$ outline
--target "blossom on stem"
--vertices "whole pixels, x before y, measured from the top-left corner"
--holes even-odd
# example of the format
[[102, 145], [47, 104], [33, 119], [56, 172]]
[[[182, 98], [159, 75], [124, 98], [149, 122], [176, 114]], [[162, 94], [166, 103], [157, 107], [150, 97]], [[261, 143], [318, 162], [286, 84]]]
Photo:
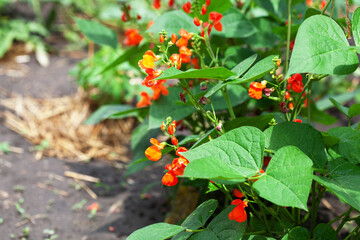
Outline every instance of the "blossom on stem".
[[180, 54], [172, 54], [169, 59], [170, 59], [171, 65], [172, 66], [176, 67], [178, 69], [182, 68], [181, 67], [181, 59], [179, 55]]
[[143, 69], [153, 69], [155, 66], [155, 62], [159, 60], [160, 58], [160, 56], [155, 55], [153, 51], [149, 50], [147, 50], [143, 56], [143, 59], [138, 62], [139, 67]]
[[171, 164], [168, 164], [164, 167], [169, 171], [163, 176], [162, 181], [162, 183], [165, 185], [169, 186], [173, 186], [177, 184], [178, 180], [177, 176], [179, 176], [183, 175], [185, 168], [188, 165], [189, 161], [184, 157], [178, 154], [178, 151], [184, 152], [188, 150], [187, 149], [183, 147], [179, 147], [175, 154], [179, 156], [180, 157], [174, 159]]
[[167, 172], [163, 177], [162, 180], [162, 184], [168, 186], [174, 186], [178, 183], [178, 179], [175, 174], [171, 171]]
[[142, 85], [146, 86], [147, 87], [152, 87], [156, 85], [160, 81], [156, 80], [154, 80], [162, 74], [162, 70], [159, 70], [155, 71], [154, 69], [150, 68], [148, 69], [145, 70], [145, 72], [149, 75], [142, 81]]
[[152, 6], [156, 9], [160, 9], [161, 7], [161, 0], [153, 0], [153, 2]]
[[[246, 200], [236, 199], [234, 199], [231, 203], [231, 205], [236, 205], [236, 206], [229, 214], [229, 218], [230, 220], [234, 220], [240, 223], [245, 222], [247, 218], [247, 215], [245, 209], [248, 205]], [[243, 195], [239, 190], [235, 189], [234, 191], [234, 195], [239, 198], [242, 198], [243, 196]]]
[[263, 82], [259, 83], [260, 82], [252, 82], [248, 91], [250, 97], [258, 100], [262, 98], [262, 91], [266, 86], [267, 85]]
[[128, 29], [127, 31], [126, 29], [125, 35], [126, 37], [124, 41], [124, 44], [128, 46], [135, 46], [139, 44], [143, 38], [142, 35], [140, 35], [138, 30], [136, 29]]
[[220, 22], [223, 16], [223, 15], [217, 12], [210, 12], [209, 17], [209, 21], [212, 21], [212, 23], [214, 27], [217, 31], [222, 31], [222, 26], [221, 22]]
[[287, 91], [288, 89], [288, 91], [292, 88], [293, 91], [299, 93], [301, 93], [303, 90], [302, 75], [298, 73], [297, 73], [293, 75], [288, 79]]
[[211, 3], [211, 0], [206, 0], [205, 3], [208, 7]]
[[201, 24], [200, 20], [196, 17], [194, 17], [193, 21], [196, 26], [200, 26]]
[[162, 155], [161, 150], [165, 147], [165, 143], [159, 143], [159, 141], [157, 139], [153, 138], [151, 138], [150, 141], [153, 145], [147, 148], [145, 152], [146, 157], [150, 160], [152, 161], [156, 161], [160, 160]]
[[192, 53], [186, 46], [182, 46], [181, 48], [180, 46], [179, 52], [179, 56], [181, 60], [182, 63], [189, 63], [190, 61], [190, 57], [192, 54]]
[[178, 141], [176, 137], [174, 136], [172, 136], [171, 139], [172, 144], [176, 146], [178, 145]]
[[175, 2], [174, 0], [169, 0], [168, 2], [168, 6], [171, 7], [173, 7]]
[[183, 5], [183, 9], [186, 13], [190, 13], [191, 9], [191, 4], [189, 1], [187, 2]]
[[174, 44], [175, 44], [177, 39], [177, 36], [174, 32], [171, 36], [171, 43]]
[[139, 108], [148, 106], [152, 104], [151, 99], [152, 99], [147, 92], [143, 91], [140, 93], [141, 99], [137, 104], [136, 106]]
[[201, 10], [201, 14], [204, 15], [206, 14], [207, 10], [207, 9], [206, 5], [203, 5]]
[[188, 44], [188, 39], [189, 41], [192, 37], [192, 34], [187, 32], [185, 29], [181, 29], [179, 32], [179, 34], [181, 37], [178, 41], [177, 39], [176, 46], [178, 46], [180, 48], [183, 46], [187, 46]]
[[156, 85], [152, 86], [151, 89], [152, 89], [154, 93], [153, 94], [153, 100], [156, 100], [160, 98], [160, 94], [161, 95], [167, 96], [169, 93], [169, 92], [165, 86], [163, 84], [167, 81], [165, 80], [159, 80]]
[[294, 119], [293, 122], [303, 123], [302, 122], [302, 120], [298, 119]]

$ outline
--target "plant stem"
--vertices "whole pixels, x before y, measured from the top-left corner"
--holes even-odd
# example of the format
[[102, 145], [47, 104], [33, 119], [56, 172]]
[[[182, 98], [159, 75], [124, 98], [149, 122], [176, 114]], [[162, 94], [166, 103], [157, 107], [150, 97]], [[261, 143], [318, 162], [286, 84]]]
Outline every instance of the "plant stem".
[[[291, 8], [292, 0], [288, 0], [288, 22], [287, 37], [287, 41], [286, 56], [285, 69], [286, 75], [288, 71], [290, 49], [289, 49], [291, 38], [291, 27], [292, 23], [291, 12]], [[287, 80], [285, 80], [284, 83], [284, 88], [286, 91]]]
[[[303, 90], [299, 95], [299, 97], [296, 102], [295, 105], [293, 112], [291, 115], [290, 121], [291, 121], [297, 116], [297, 112], [300, 110], [298, 109], [300, 105], [303, 93], [307, 90], [306, 89], [310, 83], [311, 79], [309, 79], [306, 83], [303, 88]], [[309, 106], [307, 107], [310, 107], [310, 103]]]
[[316, 203], [315, 193], [316, 189], [315, 187], [315, 183], [313, 180], [311, 187], [311, 200], [312, 198], [311, 204], [312, 202], [311, 206], [311, 210], [310, 208], [311, 214], [311, 233], [313, 232], [316, 222], [316, 210], [315, 205], [316, 205], [315, 201]]
[[346, 240], [353, 236], [357, 236], [355, 234], [359, 229], [360, 227], [358, 226], [354, 228], [350, 233], [344, 240]]
[[348, 211], [346, 212], [340, 224], [336, 230], [336, 234], [340, 233], [339, 232], [348, 220], [350, 214], [353, 209], [352, 207], [349, 207]]
[[227, 85], [225, 85], [221, 90], [222, 94], [225, 99], [229, 112], [230, 116], [231, 116], [231, 120], [237, 119], [235, 115], [232, 107], [231, 104], [228, 93], [227, 89]]
[[335, 6], [335, 0], [332, 0], [332, 5], [331, 7], [330, 18], [334, 17], [333, 16], [333, 14]]
[[328, 6], [332, 0], [328, 0], [326, 4], [322, 10], [321, 13], [322, 16], [324, 14]]
[[[312, 86], [312, 82], [311, 79], [309, 84], [307, 98], [308, 108], [307, 106], [308, 110], [307, 108], [308, 111], [307, 122], [309, 124], [311, 124], [311, 92]], [[302, 97], [301, 95], [300, 98]]]
[[242, 234], [245, 236], [252, 235], [257, 235], [264, 234], [267, 232], [263, 230], [262, 231], [252, 232]]

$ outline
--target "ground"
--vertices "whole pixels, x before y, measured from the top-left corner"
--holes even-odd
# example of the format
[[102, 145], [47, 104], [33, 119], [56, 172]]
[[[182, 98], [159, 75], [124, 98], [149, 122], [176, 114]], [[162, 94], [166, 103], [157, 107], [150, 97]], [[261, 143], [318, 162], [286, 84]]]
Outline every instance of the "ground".
[[[137, 175], [124, 179], [125, 165], [120, 163], [113, 164], [97, 161], [93, 161], [86, 163], [76, 163], [51, 157], [45, 157], [40, 160], [35, 160], [34, 154], [31, 150], [32, 144], [28, 143], [24, 138], [5, 127], [0, 117], [0, 143], [6, 141], [12, 146], [23, 149], [23, 154], [11, 153], [0, 156], [0, 239], [11, 239], [12, 234], [17, 237], [23, 235], [23, 231], [26, 227], [30, 227], [29, 239], [37, 240], [45, 238], [50, 236], [43, 233], [45, 229], [54, 230], [59, 239], [73, 239], [90, 240], [101, 239], [105, 240], [116, 239], [124, 239], [132, 232], [137, 229], [153, 223], [162, 221], [167, 210], [166, 201], [166, 189], [162, 188], [160, 183], [163, 167], [153, 167]], [[42, 98], [64, 96], [76, 92], [76, 85], [67, 73], [79, 60], [68, 57], [51, 56], [51, 63], [49, 67], [43, 68], [38, 65], [33, 55], [30, 55], [31, 59], [28, 63], [20, 65], [17, 71], [4, 72], [5, 64], [0, 62], [0, 98], [5, 98], [6, 90], [25, 96]], [[92, 199], [84, 189], [78, 189], [77, 183], [63, 175], [66, 170], [72, 171], [100, 178], [102, 185], [87, 184], [98, 195], [98, 199]], [[92, 218], [87, 217], [90, 212], [85, 209], [94, 202], [100, 203], [100, 211]], [[145, 198], [140, 195], [145, 187], [155, 182], [154, 186], [148, 190]], [[6, 110], [0, 106], [0, 112]]]

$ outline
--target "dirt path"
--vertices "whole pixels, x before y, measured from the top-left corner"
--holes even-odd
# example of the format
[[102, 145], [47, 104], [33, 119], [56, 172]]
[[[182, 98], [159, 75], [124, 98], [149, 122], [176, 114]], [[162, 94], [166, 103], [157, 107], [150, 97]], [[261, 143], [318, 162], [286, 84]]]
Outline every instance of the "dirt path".
[[[49, 157], [45, 157], [37, 162], [34, 157], [34, 153], [30, 151], [32, 145], [27, 142], [19, 135], [6, 128], [0, 117], [0, 142], [9, 142], [10, 145], [23, 149], [23, 153], [19, 154], [15, 153], [0, 155], [0, 240], [11, 239], [12, 233], [17, 239], [28, 226], [30, 230], [28, 239], [38, 240], [50, 235], [43, 231], [53, 230], [59, 239], [94, 239], [125, 239], [130, 233], [139, 228], [163, 220], [166, 209], [165, 203], [166, 199], [165, 192], [161, 187], [160, 181], [163, 169], [162, 167], [155, 167], [135, 176], [124, 179], [125, 166], [119, 163], [114, 167], [106, 163], [94, 161], [87, 163], [73, 163]], [[51, 65], [47, 68], [41, 68], [31, 55], [31, 62], [21, 65], [23, 71], [0, 74], [0, 87], [24, 96], [41, 97], [54, 97], [67, 95], [76, 92], [76, 87], [68, 75], [68, 71], [78, 60], [51, 56]], [[63, 172], [68, 170], [100, 178], [101, 184], [87, 184], [98, 196], [98, 200], [93, 199], [71, 179], [65, 177]], [[88, 217], [87, 206], [95, 202], [100, 203], [100, 210], [93, 219]], [[146, 198], [141, 198], [142, 191], [145, 186], [156, 181], [159, 183], [147, 191]], [[0, 99], [5, 96], [0, 93]], [[5, 110], [0, 107], [0, 112]], [[4, 70], [1, 64], [0, 69]]]

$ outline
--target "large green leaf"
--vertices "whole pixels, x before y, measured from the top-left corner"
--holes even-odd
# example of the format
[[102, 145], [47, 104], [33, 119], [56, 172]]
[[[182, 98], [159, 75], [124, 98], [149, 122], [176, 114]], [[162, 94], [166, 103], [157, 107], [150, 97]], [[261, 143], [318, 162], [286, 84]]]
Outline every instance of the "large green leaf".
[[156, 19], [154, 23], [147, 31], [148, 32], [156, 34], [156, 35], [163, 30], [164, 30], [170, 35], [173, 33], [178, 34], [181, 29], [185, 29], [189, 32], [197, 32], [198, 28], [194, 25], [193, 20], [193, 18], [192, 18], [183, 11], [181, 10], [173, 10], [175, 11], [170, 11], [165, 13], [161, 15], [157, 18]]
[[[205, 225], [206, 222], [216, 209], [218, 205], [218, 201], [214, 199], [210, 199], [199, 206], [185, 219], [181, 225], [183, 227], [187, 229], [196, 230], [201, 227]], [[186, 239], [193, 233], [189, 232], [182, 232], [171, 238], [174, 240], [179, 240]]]
[[82, 19], [81, 19], [74, 17], [74, 19], [79, 26], [80, 30], [91, 40], [96, 43], [102, 45], [107, 45], [115, 49], [117, 47], [118, 39], [117, 34], [112, 30], [99, 23], [93, 21]]
[[252, 35], [257, 32], [257, 30], [250, 20], [247, 19], [242, 13], [239, 9], [232, 7], [226, 11], [223, 15], [221, 22], [223, 26], [223, 31], [219, 32], [215, 30], [212, 31], [212, 34], [222, 36], [228, 38], [241, 38], [248, 37]]
[[[226, 131], [230, 131], [236, 128], [244, 126], [252, 126], [257, 128], [263, 131], [269, 124], [269, 123], [274, 117], [273, 113], [260, 116], [256, 117], [243, 117], [237, 118], [231, 121], [227, 122], [224, 123], [224, 128]], [[200, 145], [208, 141], [209, 141], [208, 136], [210, 136], [214, 139], [216, 137], [217, 133], [215, 129], [213, 129], [202, 136], [191, 148], [195, 148]]]
[[284, 240], [310, 240], [310, 232], [306, 228], [298, 226], [290, 230], [288, 234], [287, 234], [281, 239]]
[[160, 128], [161, 122], [165, 120], [168, 116], [171, 116], [173, 120], [180, 120], [192, 113], [194, 111], [194, 107], [189, 105], [181, 104], [177, 104], [176, 99], [179, 99], [179, 95], [182, 89], [174, 87], [172, 88], [168, 88], [169, 92], [168, 96], [161, 96], [158, 100], [154, 101], [150, 108], [149, 128]]
[[299, 123], [287, 122], [285, 123], [281, 123], [275, 126], [269, 128], [264, 132], [266, 137], [266, 148], [276, 151], [284, 146], [295, 146], [307, 155], [313, 162], [315, 168], [323, 168], [327, 160], [325, 152], [324, 140], [320, 132], [319, 132], [309, 125]]
[[276, 55], [271, 55], [267, 57], [258, 62], [253, 66], [239, 79], [234, 80], [228, 82], [232, 84], [240, 83], [244, 83], [252, 81], [258, 79], [262, 77], [268, 73], [273, 69], [275, 68], [274, 64], [272, 60]]
[[334, 74], [341, 75], [349, 74], [355, 71], [359, 64], [359, 62], [355, 51], [350, 47], [342, 29], [335, 21], [328, 17], [320, 15], [315, 15], [305, 20], [300, 27], [296, 39], [290, 62], [289, 70], [287, 76], [296, 73]]
[[191, 69], [186, 71], [182, 71], [177, 69], [173, 67], [171, 67], [164, 71], [164, 73], [160, 75], [157, 79], [171, 79], [178, 78], [176, 79], [191, 78], [200, 78], [213, 79], [217, 79], [224, 80], [235, 74], [231, 71], [225, 68], [221, 67], [212, 68], [198, 69]]
[[360, 114], [360, 103], [356, 103], [358, 104], [354, 104], [350, 106], [349, 111], [349, 117], [352, 118]]
[[314, 230], [314, 239], [319, 240], [337, 240], [337, 234], [333, 228], [332, 229], [331, 225], [323, 223], [321, 223], [317, 225]]
[[312, 166], [313, 164], [310, 158], [294, 146], [287, 146], [278, 150], [272, 158], [266, 170], [265, 175], [255, 182], [253, 186], [260, 196], [280, 206], [286, 206], [295, 207], [307, 210], [307, 203], [312, 181]]
[[336, 157], [329, 161], [329, 178], [324, 177], [320, 176], [314, 176], [314, 179], [336, 195], [343, 201], [355, 208], [356, 210], [360, 211], [360, 184], [359, 186], [360, 178], [360, 167], [351, 164], [342, 158], [340, 157]]
[[234, 67], [231, 71], [235, 73], [237, 78], [243, 75], [252, 65], [256, 60], [257, 58], [257, 54], [254, 54], [252, 55], [241, 62]]
[[241, 239], [246, 229], [247, 223], [246, 221], [242, 223], [237, 222], [234, 220], [229, 220], [229, 213], [233, 210], [235, 206], [229, 206], [219, 214], [211, 221], [207, 227], [207, 229], [211, 230], [218, 237], [216, 238], [220, 240], [229, 239]]
[[167, 239], [175, 235], [180, 232], [184, 231], [185, 229], [183, 227], [166, 223], [156, 223], [140, 229], [134, 232], [129, 236], [128, 235], [127, 240], [162, 240]]
[[[227, 165], [235, 169], [239, 168], [252, 170], [256, 172], [259, 172], [261, 168], [263, 159], [264, 143], [264, 135], [259, 129], [252, 127], [241, 127], [226, 133], [218, 138], [182, 154], [191, 162], [196, 160], [203, 161], [207, 157], [213, 157], [214, 162], [221, 159], [222, 165]], [[187, 173], [185, 169], [185, 174]]]
[[360, 8], [357, 8], [353, 14], [353, 25], [352, 23], [353, 31], [353, 36], [356, 46], [360, 46]]
[[355, 130], [355, 129], [348, 127], [339, 127], [335, 128], [329, 129], [327, 133], [332, 136], [336, 137], [340, 139], [340, 142], [336, 145], [332, 147], [333, 149], [346, 158], [349, 162], [353, 164], [357, 164], [360, 163], [360, 132]]
[[[251, 19], [251, 21], [255, 26], [257, 30], [256, 35], [244, 39], [245, 42], [252, 47], [263, 48], [263, 47], [268, 48], [274, 47], [279, 44], [279, 43], [282, 39], [277, 35], [272, 32], [272, 28], [280, 26], [274, 21], [272, 21], [267, 18], [263, 17], [259, 17], [261, 18], [255, 18]], [[262, 1], [264, 0], [259, 0]]]
[[121, 118], [133, 116], [137, 116], [138, 115], [138, 111], [142, 110], [140, 109], [134, 108], [128, 105], [116, 104], [112, 104], [114, 105], [104, 105], [102, 106], [93, 113], [86, 120], [83, 124], [96, 124], [106, 119], [111, 118], [112, 115], [117, 114], [118, 114], [118, 116], [114, 118]]

